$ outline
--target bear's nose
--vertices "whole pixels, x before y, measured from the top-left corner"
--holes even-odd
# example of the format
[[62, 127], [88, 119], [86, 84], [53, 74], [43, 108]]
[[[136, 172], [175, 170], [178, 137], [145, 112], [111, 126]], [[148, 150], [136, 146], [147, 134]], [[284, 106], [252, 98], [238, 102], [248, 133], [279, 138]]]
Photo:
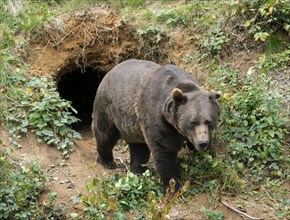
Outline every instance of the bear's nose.
[[206, 149], [208, 145], [208, 141], [200, 141], [199, 144], [199, 148], [203, 150]]

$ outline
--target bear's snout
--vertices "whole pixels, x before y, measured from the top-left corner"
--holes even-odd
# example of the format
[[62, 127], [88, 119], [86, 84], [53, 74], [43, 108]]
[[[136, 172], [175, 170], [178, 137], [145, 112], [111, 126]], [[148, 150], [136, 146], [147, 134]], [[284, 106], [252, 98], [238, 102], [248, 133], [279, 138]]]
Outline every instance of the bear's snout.
[[207, 150], [207, 148], [209, 144], [209, 142], [205, 140], [201, 141], [199, 141], [198, 146], [199, 144], [199, 148], [202, 152], [203, 151]]
[[192, 137], [193, 142], [192, 142], [195, 146], [197, 151], [205, 151], [209, 148], [210, 142], [210, 133], [208, 128], [205, 124], [201, 124], [201, 125], [195, 127], [195, 131], [193, 136]]

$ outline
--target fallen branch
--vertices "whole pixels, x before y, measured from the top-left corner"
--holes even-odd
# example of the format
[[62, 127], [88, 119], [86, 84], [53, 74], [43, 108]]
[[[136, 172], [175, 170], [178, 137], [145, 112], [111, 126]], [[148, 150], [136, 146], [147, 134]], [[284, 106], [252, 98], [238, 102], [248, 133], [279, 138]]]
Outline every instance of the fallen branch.
[[264, 218], [259, 218], [253, 217], [233, 207], [228, 204], [220, 199], [220, 203], [222, 204], [233, 211], [234, 211], [252, 220], [260, 220]]
[[61, 168], [59, 168], [63, 173], [70, 181], [72, 185], [76, 190], [78, 193], [79, 195], [80, 193], [80, 192], [77, 188], [73, 181], [72, 180], [65, 171]]

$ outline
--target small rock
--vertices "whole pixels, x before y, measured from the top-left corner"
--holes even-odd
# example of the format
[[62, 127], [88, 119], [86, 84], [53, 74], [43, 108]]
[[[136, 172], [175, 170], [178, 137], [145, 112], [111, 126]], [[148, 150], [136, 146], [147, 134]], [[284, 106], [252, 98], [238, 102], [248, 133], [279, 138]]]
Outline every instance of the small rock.
[[73, 184], [70, 183], [67, 187], [69, 189], [73, 189]]
[[67, 166], [65, 159], [64, 161], [63, 159], [60, 163], [61, 168], [62, 167]]
[[64, 184], [66, 182], [64, 181], [60, 181], [60, 184]]

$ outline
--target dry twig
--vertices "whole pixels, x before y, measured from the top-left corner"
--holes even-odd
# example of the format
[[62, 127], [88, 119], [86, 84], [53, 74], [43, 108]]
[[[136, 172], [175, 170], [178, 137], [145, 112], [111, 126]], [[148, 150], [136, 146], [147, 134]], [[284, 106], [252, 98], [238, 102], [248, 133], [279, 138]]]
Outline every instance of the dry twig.
[[80, 193], [80, 192], [77, 188], [73, 181], [72, 180], [65, 171], [61, 168], [59, 168], [68, 179], [69, 179], [73, 186], [76, 190], [78, 193], [79, 195]]
[[40, 60], [45, 50], [49, 44], [51, 44], [49, 40], [47, 43], [42, 50], [42, 51], [34, 65], [36, 65]]
[[220, 203], [222, 204], [233, 211], [238, 213], [252, 220], [260, 220], [264, 218], [261, 218], [257, 217], [259, 218], [253, 217], [233, 207], [228, 204], [220, 199]]

